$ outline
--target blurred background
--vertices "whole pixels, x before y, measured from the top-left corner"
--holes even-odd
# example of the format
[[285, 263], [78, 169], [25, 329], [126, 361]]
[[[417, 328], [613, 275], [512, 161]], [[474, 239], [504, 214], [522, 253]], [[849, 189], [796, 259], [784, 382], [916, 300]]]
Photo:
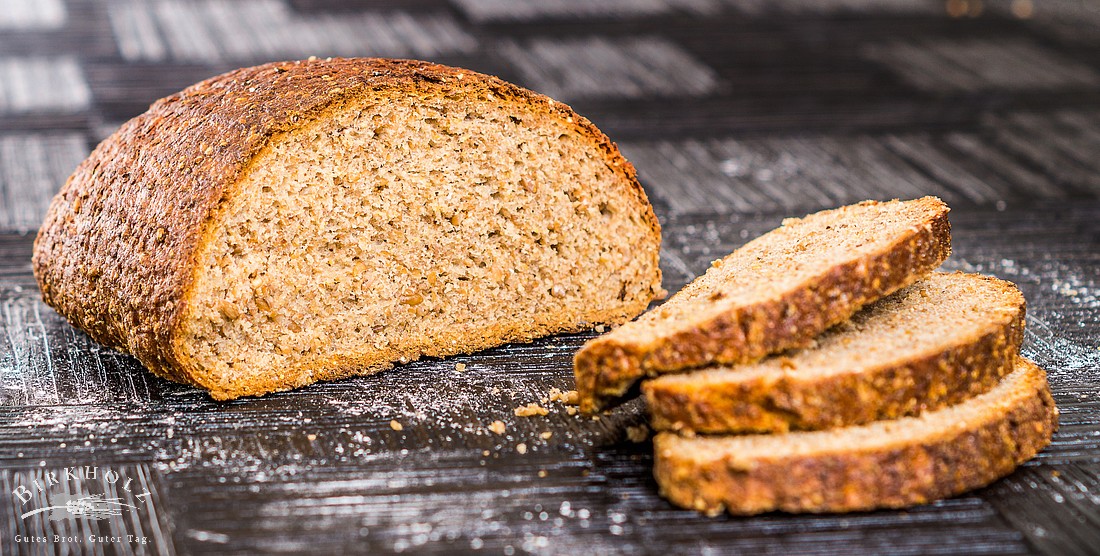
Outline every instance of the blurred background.
[[[0, 501], [0, 553], [94, 553], [112, 554], [416, 552], [566, 553], [1021, 554], [1095, 554], [1100, 544], [1100, 23], [1100, 3], [1068, 0], [202, 0], [0, 0], [0, 495], [73, 465], [108, 465], [150, 492], [148, 510], [111, 521], [22, 519], [15, 506]], [[441, 361], [425, 359], [388, 372], [232, 403], [214, 403], [204, 393], [151, 376], [134, 360], [92, 342], [43, 304], [29, 266], [34, 235], [52, 196], [96, 144], [155, 100], [205, 78], [240, 66], [311, 56], [381, 56], [425, 59], [497, 75], [569, 103], [614, 139], [635, 166], [662, 222], [664, 286], [674, 292], [727, 253], [791, 216], [861, 200], [939, 195], [953, 207], [954, 252], [946, 268], [996, 275], [1019, 283], [1029, 303], [1024, 353], [1048, 370], [1062, 422], [1052, 446], [1011, 476], [975, 493], [902, 512], [711, 519], [674, 508], [659, 497], [652, 476], [652, 446], [634, 434], [646, 420], [640, 403], [629, 403], [595, 421], [556, 410], [544, 418], [517, 418], [512, 409], [573, 386], [572, 355], [594, 332], [565, 335]], [[147, 544], [10, 544], [14, 534], [110, 534], [147, 534]], [[505, 435], [483, 433], [494, 419], [506, 424]], [[105, 484], [74, 485], [98, 493]]]

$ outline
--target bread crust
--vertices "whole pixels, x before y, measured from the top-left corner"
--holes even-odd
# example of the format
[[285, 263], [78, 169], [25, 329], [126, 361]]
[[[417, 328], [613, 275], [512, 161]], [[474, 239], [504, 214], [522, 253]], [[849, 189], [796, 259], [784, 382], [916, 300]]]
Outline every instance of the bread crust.
[[[590, 341], [575, 355], [574, 368], [581, 411], [587, 414], [595, 413], [618, 401], [634, 390], [638, 381], [648, 376], [680, 371], [713, 363], [736, 364], [754, 361], [768, 354], [809, 345], [822, 331], [849, 318], [862, 307], [913, 283], [938, 267], [950, 254], [950, 226], [947, 206], [939, 199], [928, 197], [915, 201], [928, 203], [934, 210], [933, 216], [922, 225], [908, 230], [883, 251], [837, 265], [782, 295], [747, 305], [737, 306], [717, 316], [698, 322], [688, 330], [646, 344], [627, 342], [608, 334]], [[873, 200], [859, 205], [879, 204]]]
[[[100, 144], [76, 170], [53, 201], [34, 244], [33, 269], [45, 302], [98, 342], [136, 356], [149, 369], [164, 378], [211, 388], [209, 377], [199, 376], [181, 360], [178, 331], [197, 272], [197, 258], [209, 236], [219, 210], [234, 193], [234, 188], [263, 149], [275, 139], [367, 95], [453, 95], [493, 99], [502, 103], [514, 103], [570, 123], [604, 153], [608, 166], [630, 184], [656, 245], [660, 243], [660, 227], [632, 165], [621, 156], [616, 145], [592, 124], [565, 105], [494, 77], [462, 69], [411, 60], [333, 59], [272, 63], [232, 71], [199, 83], [157, 102]], [[355, 363], [344, 369], [321, 369], [314, 380], [356, 373]], [[257, 385], [212, 394], [222, 399], [265, 390]], [[547, 327], [545, 333], [579, 326], [574, 322], [565, 327]], [[269, 386], [289, 389], [276, 378]], [[652, 252], [652, 268], [657, 269], [657, 249]], [[659, 270], [655, 270], [654, 291], [659, 289]], [[392, 365], [388, 362], [374, 365], [374, 371]]]
[[1009, 282], [985, 276], [975, 277], [1002, 291], [1006, 306], [1013, 310], [1003, 321], [987, 322], [982, 330], [967, 337], [960, 337], [940, 351], [926, 353], [914, 358], [883, 362], [877, 366], [854, 372], [805, 377], [760, 377], [745, 381], [709, 381], [705, 384], [656, 380], [646, 382], [642, 385], [654, 429], [712, 434], [750, 432], [786, 432], [790, 430], [813, 430], [862, 424], [877, 420], [893, 419], [956, 404], [989, 390], [1014, 369], [1023, 337], [1025, 317], [1025, 300], [1017, 288]]
[[1058, 413], [1042, 370], [1021, 358], [1021, 365], [1031, 368], [1028, 386], [1030, 393], [1019, 404], [991, 409], [982, 419], [930, 435], [921, 442], [865, 449], [856, 448], [775, 458], [694, 458], [682, 444], [673, 449], [675, 433], [660, 433], [655, 439], [655, 475], [662, 495], [678, 506], [699, 510], [713, 515], [724, 511], [741, 516], [777, 510], [788, 512], [844, 512], [906, 507], [956, 495], [988, 484], [1008, 474], [1048, 445], [1057, 426]]

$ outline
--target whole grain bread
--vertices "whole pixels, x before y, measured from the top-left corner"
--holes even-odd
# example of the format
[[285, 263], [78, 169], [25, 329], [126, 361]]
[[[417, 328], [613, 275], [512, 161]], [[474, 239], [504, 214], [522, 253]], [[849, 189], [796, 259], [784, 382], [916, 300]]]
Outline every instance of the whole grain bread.
[[593, 413], [631, 393], [640, 379], [716, 363], [735, 364], [757, 360], [765, 355], [804, 346], [828, 328], [851, 317], [860, 308], [918, 280], [940, 265], [950, 253], [950, 227], [947, 217], [948, 207], [936, 197], [926, 197], [910, 201], [865, 202], [785, 221], [781, 227], [751, 241], [721, 260], [659, 307], [601, 337], [589, 341], [574, 357], [575, 376], [582, 412]]
[[1043, 370], [1020, 357], [1015, 371], [989, 392], [955, 405], [914, 417], [830, 430], [772, 435], [718, 436], [689, 438], [666, 432], [655, 436], [655, 474], [661, 493], [676, 505], [709, 513], [754, 514], [776, 510], [788, 512], [842, 512], [905, 507], [955, 495], [986, 485], [1006, 475], [1048, 445], [1057, 426], [1057, 412]]
[[756, 363], [730, 367], [717, 367], [659, 377], [642, 383], [653, 428], [711, 434], [826, 429], [906, 416], [958, 403], [989, 390], [1013, 369], [1024, 331], [1025, 300], [1013, 283], [974, 274], [934, 273], [927, 278], [870, 305], [816, 339], [813, 347], [769, 357]]
[[35, 243], [33, 267], [45, 301], [98, 342], [132, 354], [157, 375], [205, 388], [219, 400], [380, 370], [422, 356], [444, 356], [604, 323], [617, 324], [640, 313], [660, 290], [658, 223], [631, 166], [602, 132], [567, 106], [489, 75], [424, 62], [382, 59], [313, 59], [244, 68], [209, 79], [157, 102], [98, 146], [71, 176], [53, 202]]

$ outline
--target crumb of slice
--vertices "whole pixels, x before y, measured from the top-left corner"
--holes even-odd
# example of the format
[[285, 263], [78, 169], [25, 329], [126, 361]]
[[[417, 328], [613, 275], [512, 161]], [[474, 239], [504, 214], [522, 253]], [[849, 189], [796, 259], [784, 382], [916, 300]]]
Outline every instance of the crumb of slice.
[[503, 434], [506, 430], [506, 426], [502, 421], [496, 420], [491, 423], [487, 429], [494, 433], [499, 435]]
[[527, 447], [525, 443], [520, 443], [516, 445], [516, 451], [520, 454], [522, 455], [527, 453]]
[[467, 367], [466, 364], [462, 363], [456, 363], [454, 367], [455, 371], [458, 372], [462, 372], [466, 371]]
[[552, 437], [553, 433], [552, 431], [548, 431], [540, 433], [540, 437], [545, 440], [549, 440]]
[[390, 425], [391, 428], [396, 431], [401, 431], [404, 429], [403, 428], [402, 424], [395, 420], [391, 420]]
[[636, 426], [631, 426], [627, 427], [627, 437], [631, 442], [638, 443], [644, 442], [649, 436], [649, 427], [643, 424]]
[[525, 406], [521, 406], [514, 409], [515, 416], [528, 417], [537, 415], [542, 416], [547, 415], [550, 411], [536, 403], [532, 402]]

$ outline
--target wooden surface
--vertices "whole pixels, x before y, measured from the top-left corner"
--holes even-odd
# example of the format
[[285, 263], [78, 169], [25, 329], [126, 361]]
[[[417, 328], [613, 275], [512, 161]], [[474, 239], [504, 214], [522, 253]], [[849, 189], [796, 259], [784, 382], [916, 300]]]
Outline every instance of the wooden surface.
[[[864, 0], [749, 2], [714, 0], [609, 1], [393, 0], [369, 4], [342, 0], [109, 0], [0, 0], [0, 475], [0, 553], [13, 554], [388, 553], [505, 553], [1095, 554], [1100, 548], [1100, 53], [1100, 9], [1080, 2], [894, 2], [883, 8]], [[571, 356], [589, 334], [560, 336], [452, 359], [419, 361], [386, 373], [226, 404], [147, 374], [134, 360], [96, 345], [41, 303], [29, 266], [34, 232], [53, 193], [94, 144], [156, 99], [200, 79], [241, 65], [311, 55], [380, 55], [421, 57], [496, 74], [568, 101], [616, 140], [637, 167], [663, 224], [665, 287], [675, 291], [719, 257], [790, 216], [866, 198], [941, 196], [952, 205], [955, 253], [945, 267], [992, 274], [1019, 283], [1029, 303], [1025, 352], [1048, 370], [1062, 422], [1052, 446], [1015, 473], [973, 494], [906, 511], [816, 516], [704, 517], [663, 502], [651, 477], [651, 445], [630, 441], [627, 429], [645, 422], [637, 400], [595, 420], [569, 414], [555, 402], [547, 416], [516, 417], [513, 409], [572, 386]], [[102, 520], [23, 513], [46, 504], [59, 488], [69, 493], [113, 493], [125, 499], [148, 491], [137, 509]], [[22, 503], [11, 492], [85, 465], [98, 467], [95, 478], [78, 477]], [[88, 535], [135, 535], [146, 542], [87, 542]], [[14, 542], [17, 536], [77, 536], [76, 542]], [[502, 435], [487, 430], [496, 419], [506, 426]]]

